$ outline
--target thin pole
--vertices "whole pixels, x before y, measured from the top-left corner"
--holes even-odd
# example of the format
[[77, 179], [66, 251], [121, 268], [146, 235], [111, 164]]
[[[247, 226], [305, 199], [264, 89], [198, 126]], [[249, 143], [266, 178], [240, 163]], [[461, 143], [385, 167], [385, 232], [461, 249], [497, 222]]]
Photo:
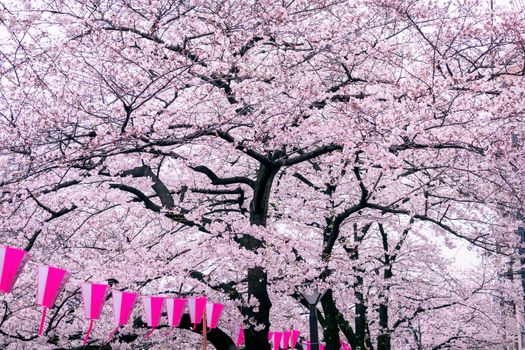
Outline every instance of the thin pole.
[[207, 316], [206, 307], [205, 305], [202, 322], [203, 326], [203, 350], [207, 350]]
[[309, 304], [310, 313], [309, 317], [310, 325], [310, 332], [311, 350], [319, 350], [319, 346], [318, 333], [317, 325], [316, 304]]

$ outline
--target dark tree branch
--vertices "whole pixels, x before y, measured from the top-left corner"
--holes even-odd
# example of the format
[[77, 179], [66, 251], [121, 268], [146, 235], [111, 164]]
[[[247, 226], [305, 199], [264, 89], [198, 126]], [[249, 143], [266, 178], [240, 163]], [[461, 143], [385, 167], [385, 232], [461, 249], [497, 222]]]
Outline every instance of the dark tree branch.
[[435, 144], [421, 144], [406, 140], [407, 141], [403, 143], [398, 145], [392, 145], [389, 147], [389, 151], [394, 154], [397, 154], [401, 151], [415, 149], [455, 149], [464, 150], [476, 153], [483, 156], [485, 152], [483, 148], [468, 144], [464, 144], [448, 142]]
[[159, 198], [161, 202], [163, 207], [170, 209], [175, 207], [175, 203], [170, 191], [167, 187], [152, 170], [150, 166], [146, 165], [138, 167], [128, 170], [122, 172], [120, 176], [126, 176], [130, 175], [134, 177], [148, 177], [152, 179], [153, 183], [152, 187], [155, 192]]
[[453, 302], [451, 303], [443, 304], [441, 305], [423, 308], [424, 307], [418, 307], [414, 312], [412, 315], [408, 316], [398, 320], [393, 324], [392, 329], [395, 329], [404, 323], [409, 322], [416, 318], [420, 313], [424, 313], [424, 312], [437, 310], [449, 307], [454, 305], [458, 303], [454, 302]]
[[330, 145], [322, 146], [312, 151], [304, 153], [296, 157], [291, 158], [282, 160], [275, 161], [275, 165], [282, 166], [290, 166], [319, 157], [319, 156], [333, 152], [333, 151], [342, 150], [342, 145], [332, 144]]
[[138, 200], [142, 201], [144, 203], [145, 207], [157, 213], [161, 211], [162, 207], [152, 202], [149, 198], [149, 197], [139, 190], [133, 187], [129, 186], [123, 184], [111, 183], [110, 188], [114, 189], [118, 189], [134, 194]]
[[325, 260], [329, 258], [331, 254], [336, 241], [339, 236], [341, 226], [344, 220], [354, 213], [364, 208], [364, 205], [360, 203], [360, 204], [352, 206], [336, 216], [332, 221], [331, 219], [327, 228], [328, 236], [324, 247], [322, 252], [322, 256]]
[[[397, 209], [383, 206], [373, 203], [366, 203], [365, 207], [382, 211], [386, 213], [399, 214], [411, 216], [416, 219], [423, 221], [427, 221], [432, 223], [444, 230], [459, 238], [467, 240], [470, 243], [481, 248], [500, 254], [503, 254], [497, 250], [496, 244], [484, 241], [480, 242], [478, 238], [470, 238], [463, 235], [449, 226], [445, 224], [438, 220], [432, 218], [426, 215], [418, 214], [412, 214], [409, 210], [401, 209]], [[489, 245], [493, 245], [495, 247], [490, 249]]]
[[200, 165], [201, 166], [192, 167], [193, 170], [204, 174], [211, 180], [213, 185], [227, 185], [239, 183], [243, 183], [249, 185], [253, 190], [255, 183], [254, 181], [246, 177], [239, 176], [223, 178], [218, 177], [213, 171], [206, 166]]

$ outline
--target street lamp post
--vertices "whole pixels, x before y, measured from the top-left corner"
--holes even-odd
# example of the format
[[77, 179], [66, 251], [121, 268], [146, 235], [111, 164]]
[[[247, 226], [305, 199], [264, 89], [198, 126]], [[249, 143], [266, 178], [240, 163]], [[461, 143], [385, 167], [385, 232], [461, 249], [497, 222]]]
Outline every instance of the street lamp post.
[[317, 322], [318, 324], [317, 315], [317, 311], [316, 306], [324, 294], [325, 293], [320, 293], [317, 288], [310, 294], [303, 294], [303, 296], [307, 302], [309, 306], [309, 316], [310, 334], [311, 350], [319, 350], [319, 342], [318, 331]]

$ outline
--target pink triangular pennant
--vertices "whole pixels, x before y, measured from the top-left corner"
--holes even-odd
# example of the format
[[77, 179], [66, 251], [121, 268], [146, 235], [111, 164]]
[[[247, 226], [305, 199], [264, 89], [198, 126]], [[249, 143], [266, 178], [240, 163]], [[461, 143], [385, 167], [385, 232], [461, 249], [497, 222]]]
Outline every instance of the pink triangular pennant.
[[208, 328], [209, 328], [213, 329], [217, 327], [224, 305], [210, 302], [207, 302], [206, 307], [206, 316], [207, 324]]
[[116, 326], [111, 333], [106, 341], [107, 343], [111, 340], [118, 330], [120, 326], [127, 324], [132, 313], [135, 302], [137, 297], [137, 293], [131, 292], [124, 292], [116, 290], [112, 290], [113, 306], [113, 319]]
[[43, 335], [43, 331], [45, 320], [46, 310], [53, 307], [58, 296], [60, 294], [68, 280], [70, 275], [68, 271], [55, 267], [44, 265], [39, 265], [37, 272], [37, 305], [44, 307], [39, 330], [39, 336]]
[[186, 299], [174, 298], [166, 298], [166, 303], [167, 307], [168, 323], [172, 329], [179, 326], [181, 320], [183, 315], [186, 302]]
[[295, 348], [300, 335], [300, 331], [296, 330], [292, 330], [291, 339], [291, 346], [293, 350]]
[[90, 320], [88, 329], [86, 335], [84, 339], [84, 345], [87, 344], [93, 325], [93, 321], [99, 319], [102, 309], [105, 300], [109, 291], [109, 285], [105, 284], [82, 283], [81, 289], [85, 311], [85, 316]]
[[189, 298], [188, 300], [188, 304], [190, 315], [190, 319], [192, 324], [193, 322], [195, 330], [196, 325], [201, 323], [203, 314], [206, 307], [206, 297], [198, 297], [194, 298]]
[[272, 341], [273, 346], [273, 350], [277, 350], [279, 349], [281, 344], [281, 340], [283, 333], [281, 332], [273, 332]]
[[81, 288], [85, 310], [85, 316], [86, 318], [95, 320], [99, 319], [102, 309], [104, 303], [109, 291], [109, 285], [105, 284], [83, 283]]
[[290, 345], [290, 343], [291, 331], [284, 331], [282, 334], [281, 342], [280, 347], [281, 345], [281, 349], [289, 349]]
[[132, 313], [133, 307], [137, 298], [137, 293], [131, 292], [125, 292], [114, 290], [112, 290], [113, 303], [113, 307], [114, 323], [117, 325], [123, 325], [127, 324]]
[[162, 314], [162, 309], [165, 298], [161, 296], [142, 296], [143, 307], [144, 311], [147, 325], [152, 328], [150, 332], [144, 337], [147, 338], [153, 333], [154, 329], [160, 325], [160, 321]]
[[6, 246], [0, 246], [0, 293], [7, 293], [11, 292], [14, 285], [29, 258], [29, 254], [25, 250], [17, 248]]

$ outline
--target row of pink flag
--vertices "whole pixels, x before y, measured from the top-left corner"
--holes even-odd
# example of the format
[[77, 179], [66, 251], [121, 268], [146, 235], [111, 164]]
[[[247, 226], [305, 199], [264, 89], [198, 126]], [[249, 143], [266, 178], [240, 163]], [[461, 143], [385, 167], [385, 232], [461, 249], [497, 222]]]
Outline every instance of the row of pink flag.
[[[147, 325], [152, 328], [145, 337], [149, 337], [160, 324], [164, 305], [166, 305], [168, 320], [170, 331], [179, 326], [187, 302], [191, 322], [194, 328], [203, 321], [203, 316], [206, 315], [206, 326], [211, 329], [217, 327], [224, 305], [210, 302], [204, 296], [185, 299], [165, 296], [141, 296], [142, 304]], [[42, 315], [39, 330], [39, 337], [43, 334], [47, 309], [52, 308], [69, 279], [70, 273], [64, 269], [40, 264], [37, 269], [37, 290], [36, 295], [37, 305], [43, 307]], [[29, 258], [27, 251], [12, 247], [0, 246], [0, 293], [10, 293], [17, 279]], [[107, 299], [110, 291], [110, 285], [86, 282], [81, 284], [81, 290], [85, 317], [90, 321], [83, 344], [86, 344], [94, 324], [100, 317], [104, 303]], [[120, 327], [128, 323], [138, 295], [137, 293], [117, 290], [111, 290], [113, 302], [113, 319], [116, 326], [110, 335], [108, 341], [113, 337]], [[237, 341], [238, 346], [244, 337], [243, 332], [238, 332]]]
[[[187, 303], [191, 323], [194, 330], [197, 325], [202, 323], [205, 315], [207, 328], [212, 329], [217, 328], [224, 305], [210, 302], [204, 296], [185, 299], [165, 296], [140, 296], [147, 325], [151, 328], [144, 338], [148, 338], [160, 324], [164, 305], [166, 305], [167, 316], [170, 329], [165, 335], [169, 335], [173, 329], [179, 326]], [[87, 343], [95, 321], [99, 319], [105, 302], [111, 290], [113, 303], [113, 319], [115, 327], [106, 341], [111, 340], [121, 327], [127, 324], [131, 316], [138, 294], [134, 292], [112, 290], [108, 284], [86, 282], [81, 284], [81, 290], [85, 317], [90, 321], [83, 343]], [[37, 271], [37, 304], [43, 308], [39, 331], [39, 337], [43, 334], [47, 309], [52, 308], [69, 279], [70, 273], [63, 269], [46, 265], [39, 265]], [[21, 249], [5, 246], [0, 246], [0, 292], [5, 293], [11, 292], [14, 285], [29, 258], [28, 252]], [[300, 332], [296, 330], [290, 330], [281, 332], [269, 332], [268, 340], [273, 346], [273, 350], [295, 348], [299, 338]], [[236, 346], [244, 345], [244, 329], [239, 325], [234, 335]], [[342, 350], [351, 350], [350, 346], [341, 341]], [[310, 350], [311, 344], [306, 340], [306, 350]], [[319, 344], [320, 350], [324, 350], [324, 344]]]
[[269, 342], [273, 345], [274, 350], [284, 349], [295, 348], [296, 345], [299, 338], [300, 332], [296, 330], [290, 330], [288, 331], [278, 332], [274, 332], [270, 331], [268, 334], [268, 338]]

